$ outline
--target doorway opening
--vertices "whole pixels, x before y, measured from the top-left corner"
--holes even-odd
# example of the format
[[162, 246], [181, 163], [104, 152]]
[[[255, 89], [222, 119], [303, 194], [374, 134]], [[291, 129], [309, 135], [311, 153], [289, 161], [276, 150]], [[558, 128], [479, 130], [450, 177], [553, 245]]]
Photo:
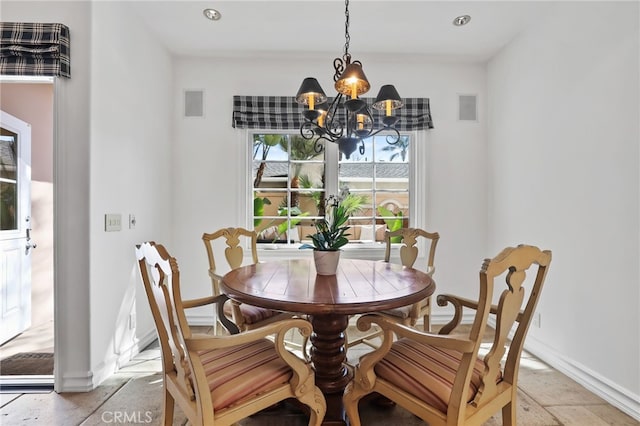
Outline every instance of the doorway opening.
[[54, 326], [53, 196], [54, 81], [51, 77], [10, 77], [0, 76], [0, 110], [30, 125], [31, 139], [30, 195], [29, 200], [31, 211], [28, 219], [30, 230], [26, 232], [32, 249], [27, 249], [31, 262], [30, 308], [29, 319], [25, 329], [12, 336], [5, 337], [6, 341], [0, 342], [0, 386], [4, 389], [20, 387], [34, 387], [53, 386]]

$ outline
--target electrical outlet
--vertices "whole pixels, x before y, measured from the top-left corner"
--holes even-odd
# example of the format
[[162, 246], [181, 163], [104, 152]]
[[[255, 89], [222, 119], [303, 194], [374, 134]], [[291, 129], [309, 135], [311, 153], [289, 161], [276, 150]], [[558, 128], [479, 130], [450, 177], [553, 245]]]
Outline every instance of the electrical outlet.
[[134, 229], [136, 225], [136, 219], [135, 214], [129, 214], [129, 229]]
[[135, 313], [131, 313], [129, 316], [129, 329], [132, 330], [136, 328], [136, 315]]

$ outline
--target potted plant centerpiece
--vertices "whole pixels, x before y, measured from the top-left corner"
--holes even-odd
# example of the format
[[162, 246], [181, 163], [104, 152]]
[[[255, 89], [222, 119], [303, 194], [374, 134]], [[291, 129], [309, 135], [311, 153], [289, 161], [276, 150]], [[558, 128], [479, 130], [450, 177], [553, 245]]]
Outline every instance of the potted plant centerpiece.
[[350, 227], [346, 225], [349, 218], [349, 211], [340, 198], [331, 195], [327, 200], [327, 204], [328, 208], [324, 219], [314, 221], [314, 225], [316, 230], [315, 234], [307, 235], [311, 239], [313, 244], [304, 244], [299, 247], [303, 249], [309, 248], [314, 250], [314, 259], [318, 275], [335, 275], [336, 273], [341, 248], [348, 243], [347, 236], [350, 236], [346, 232]]

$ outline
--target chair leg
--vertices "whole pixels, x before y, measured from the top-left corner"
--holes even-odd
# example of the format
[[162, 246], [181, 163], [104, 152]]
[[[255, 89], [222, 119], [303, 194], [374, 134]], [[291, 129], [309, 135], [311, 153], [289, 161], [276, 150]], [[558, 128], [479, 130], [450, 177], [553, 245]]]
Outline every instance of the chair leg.
[[502, 408], [502, 412], [503, 426], [516, 426], [516, 404], [513, 400]]
[[216, 309], [213, 309], [214, 318], [213, 323], [213, 335], [216, 336], [218, 335], [219, 318], [218, 313]]
[[313, 393], [314, 394], [309, 393], [297, 399], [302, 403], [309, 407], [310, 416], [308, 426], [321, 426], [323, 420], [326, 413], [326, 402], [324, 397], [321, 391], [317, 387]]
[[174, 411], [175, 401], [172, 395], [165, 389], [163, 393], [164, 393], [163, 402], [163, 426], [172, 426], [173, 424]]
[[361, 421], [359, 415], [359, 402], [367, 393], [364, 392], [356, 387], [353, 382], [352, 382], [347, 385], [347, 387], [343, 396], [343, 402], [346, 414], [349, 420], [349, 426], [361, 426]]
[[431, 331], [430, 314], [425, 314], [423, 318], [423, 327], [425, 332], [429, 332]]

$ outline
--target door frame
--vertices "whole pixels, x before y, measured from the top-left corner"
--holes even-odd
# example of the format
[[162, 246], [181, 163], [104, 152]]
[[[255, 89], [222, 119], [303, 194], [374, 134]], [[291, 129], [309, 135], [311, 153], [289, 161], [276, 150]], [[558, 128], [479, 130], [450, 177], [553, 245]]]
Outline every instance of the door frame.
[[59, 168], [61, 161], [61, 151], [59, 147], [60, 143], [66, 133], [66, 129], [62, 124], [61, 117], [61, 113], [66, 91], [66, 86], [62, 79], [58, 77], [53, 77], [53, 135], [52, 135], [53, 147], [53, 257], [54, 272], [53, 276], [54, 306], [54, 322], [53, 326], [54, 332], [54, 391], [59, 393], [63, 391], [63, 374], [60, 367], [66, 348], [62, 345], [61, 332], [63, 330], [62, 323], [62, 309], [58, 309], [63, 296], [59, 285], [60, 267], [59, 255], [61, 244], [60, 238], [58, 238], [60, 228], [59, 213], [60, 209], [59, 196]]
[[60, 113], [62, 104], [59, 98], [63, 98], [66, 91], [64, 79], [52, 76], [6, 75], [0, 75], [0, 82], [5, 83], [35, 84], [42, 83], [50, 84], [52, 88], [52, 103], [50, 107], [52, 115], [52, 126], [51, 133], [52, 155], [53, 208], [51, 213], [53, 224], [53, 290], [53, 314], [54, 368], [53, 376], [40, 376], [36, 375], [20, 376], [6, 376], [12, 379], [2, 378], [2, 387], [8, 389], [14, 388], [21, 389], [26, 387], [36, 389], [49, 389], [52, 385], [55, 392], [62, 392], [64, 375], [59, 366], [67, 350], [60, 351], [60, 331], [64, 329], [60, 323], [62, 315], [59, 311], [61, 297], [60, 292], [57, 253], [60, 243], [55, 236], [61, 235], [58, 231], [59, 216], [55, 210], [59, 210], [56, 193], [60, 180], [57, 176], [60, 170], [59, 157], [62, 152], [59, 148], [60, 134]]
[[57, 253], [62, 245], [59, 237], [59, 211], [58, 194], [60, 166], [60, 159], [62, 152], [59, 148], [59, 142], [66, 133], [66, 129], [61, 120], [61, 110], [66, 91], [65, 79], [53, 76], [48, 77], [42, 76], [16, 75], [0, 75], [0, 81], [5, 83], [16, 82], [28, 84], [35, 84], [45, 82], [52, 84], [53, 92], [52, 112], [53, 116], [52, 129], [53, 202], [53, 209], [52, 213], [53, 225], [53, 298], [54, 310], [53, 314], [54, 366], [53, 376], [17, 376], [6, 383], [3, 378], [2, 387], [8, 389], [15, 387], [19, 389], [26, 387], [40, 387], [47, 388], [52, 385], [55, 392], [62, 392], [63, 382], [64, 377], [59, 367], [60, 360], [64, 359], [64, 347], [59, 344], [63, 341], [60, 337], [64, 329], [61, 323], [63, 309], [56, 309], [63, 299], [59, 284], [59, 257]]

